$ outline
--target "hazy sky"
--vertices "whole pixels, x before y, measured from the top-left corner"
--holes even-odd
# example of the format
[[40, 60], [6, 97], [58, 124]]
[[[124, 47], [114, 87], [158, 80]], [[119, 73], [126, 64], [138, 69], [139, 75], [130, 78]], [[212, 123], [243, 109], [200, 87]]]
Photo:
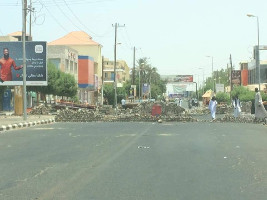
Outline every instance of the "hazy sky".
[[[239, 62], [252, 59], [253, 46], [257, 43], [257, 19], [245, 16], [249, 13], [259, 16], [260, 34], [260, 45], [267, 45], [267, 0], [167, 0], [32, 0], [35, 11], [34, 23], [32, 29], [33, 39], [50, 42], [63, 36], [72, 31], [83, 30], [93, 37], [95, 41], [103, 45], [102, 54], [110, 60], [114, 60], [114, 29], [111, 25], [117, 23], [126, 26], [118, 29], [117, 42], [121, 43], [117, 49], [117, 59], [125, 59], [129, 67], [133, 67], [133, 47], [136, 46], [136, 59], [143, 57], [149, 57], [150, 64], [158, 69], [159, 74], [190, 74], [202, 76], [203, 71], [197, 68], [203, 68], [206, 76], [211, 74], [211, 58], [206, 55], [213, 56], [214, 64], [214, 70], [226, 67], [231, 53], [234, 66], [238, 68]], [[22, 30], [21, 7], [21, 0], [0, 0], [1, 18], [0, 35]], [[267, 52], [261, 52], [261, 60], [267, 60]]]

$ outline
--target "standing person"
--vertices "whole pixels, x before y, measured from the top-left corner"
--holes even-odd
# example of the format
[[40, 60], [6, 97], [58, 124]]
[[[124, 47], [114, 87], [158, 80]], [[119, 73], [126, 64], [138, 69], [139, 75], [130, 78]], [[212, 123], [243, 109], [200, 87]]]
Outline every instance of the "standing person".
[[182, 98], [180, 98], [179, 101], [179, 106], [182, 107]]
[[255, 93], [256, 91], [255, 98], [255, 118], [258, 119], [263, 119], [267, 117], [267, 112], [264, 107], [263, 104], [260, 92], [259, 93], [258, 88], [255, 88]]
[[2, 82], [7, 81], [12, 81], [12, 71], [11, 66], [12, 68], [12, 65], [15, 70], [19, 70], [23, 68], [23, 66], [16, 66], [16, 65], [15, 61], [11, 58], [9, 56], [9, 52], [8, 48], [4, 48], [3, 51], [4, 57], [0, 59], [0, 64], [1, 68], [0, 73], [1, 73], [0, 77], [0, 81]]
[[237, 95], [235, 98], [234, 96], [234, 100], [233, 98], [232, 104], [234, 108], [234, 117], [236, 118], [240, 116], [241, 108], [240, 100], [239, 99]]
[[126, 107], [126, 100], [123, 98], [121, 101], [122, 108], [125, 109]]
[[215, 120], [216, 110], [217, 102], [215, 96], [213, 96], [209, 103], [209, 109], [211, 113], [212, 119], [213, 120]]

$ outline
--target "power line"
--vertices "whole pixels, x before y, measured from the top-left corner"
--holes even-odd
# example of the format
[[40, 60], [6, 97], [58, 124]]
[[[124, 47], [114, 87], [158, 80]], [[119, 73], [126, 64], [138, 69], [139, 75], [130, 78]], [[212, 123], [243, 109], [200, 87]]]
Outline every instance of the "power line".
[[87, 30], [95, 35], [97, 35], [97, 34], [87, 28], [81, 21], [77, 16], [72, 10], [69, 6], [65, 0], [63, 0], [65, 4], [70, 11], [80, 24], [86, 28]]
[[68, 15], [65, 14], [65, 13], [61, 8], [56, 2], [55, 0], [53, 0], [53, 1], [58, 8], [67, 19], [79, 30], [81, 30], [76, 24], [76, 23], [71, 20]]
[[[70, 0], [68, 1], [69, 5], [74, 5], [89, 4], [100, 3], [105, 2], [109, 2], [114, 1], [116, 0], [96, 0], [92, 1], [82, 0]], [[12, 3], [0, 3], [0, 6], [5, 7], [15, 7], [23, 5], [18, 1], [15, 3], [16, 2]], [[42, 4], [44, 4], [48, 7], [53, 6], [55, 6], [53, 2], [51, 1], [43, 1]], [[60, 1], [57, 1], [58, 5], [65, 5], [64, 0]], [[32, 3], [36, 3], [38, 2], [34, 2]], [[38, 1], [40, 0], [36, 0]]]
[[64, 31], [68, 32], [62, 24], [61, 26], [61, 22], [60, 24], [56, 17], [54, 17], [54, 16], [47, 7], [43, 4], [41, 0], [38, 0], [40, 3], [48, 12], [56, 22]]

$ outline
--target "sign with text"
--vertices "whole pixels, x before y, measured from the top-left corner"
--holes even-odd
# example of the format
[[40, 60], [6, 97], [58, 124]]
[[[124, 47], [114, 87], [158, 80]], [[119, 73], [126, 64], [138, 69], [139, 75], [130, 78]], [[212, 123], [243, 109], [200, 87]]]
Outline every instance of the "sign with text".
[[239, 86], [241, 83], [241, 70], [232, 70], [232, 76], [231, 74], [232, 82], [231, 84], [234, 86], [234, 85]]
[[178, 75], [173, 78], [173, 82], [193, 82], [193, 75]]
[[216, 93], [220, 92], [224, 92], [224, 84], [216, 84]]
[[[23, 67], [22, 69], [23, 61], [22, 42], [0, 42], [0, 85], [23, 85]], [[40, 41], [30, 41], [25, 43], [26, 53], [26, 85], [30, 86], [47, 86], [47, 74], [46, 51], [46, 42]]]
[[142, 94], [146, 96], [148, 96], [150, 92], [150, 85], [148, 83], [144, 83], [142, 86]]

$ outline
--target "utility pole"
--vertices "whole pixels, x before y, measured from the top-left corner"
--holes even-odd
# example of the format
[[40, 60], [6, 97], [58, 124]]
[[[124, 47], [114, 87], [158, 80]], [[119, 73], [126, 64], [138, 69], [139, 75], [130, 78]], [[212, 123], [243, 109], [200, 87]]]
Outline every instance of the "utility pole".
[[114, 108], [117, 108], [117, 81], [116, 66], [116, 54], [117, 38], [117, 28], [120, 27], [125, 27], [125, 25], [121, 26], [117, 23], [115, 23], [115, 37], [114, 52]]
[[103, 102], [104, 94], [103, 96], [104, 89], [104, 56], [102, 56], [102, 80], [101, 95], [101, 103], [102, 107], [103, 105], [104, 100]]
[[27, 105], [26, 88], [26, 52], [25, 41], [26, 27], [26, 23], [27, 5], [27, 0], [22, 0], [22, 25], [23, 23], [22, 32], [22, 37], [23, 55], [23, 118], [26, 122], [27, 118]]
[[29, 27], [29, 35], [30, 39], [32, 36], [31, 32], [32, 32], [31, 28], [32, 30], [32, 10], [33, 12], [32, 5], [32, 0], [30, 0], [30, 4], [29, 9], [30, 14]]
[[231, 101], [232, 97], [231, 95], [233, 87], [232, 82], [232, 69], [233, 71], [232, 62], [232, 58], [230, 53], [230, 99]]
[[132, 78], [132, 85], [134, 85], [135, 81], [135, 52], [136, 50], [134, 46], [133, 59], [133, 65]]

